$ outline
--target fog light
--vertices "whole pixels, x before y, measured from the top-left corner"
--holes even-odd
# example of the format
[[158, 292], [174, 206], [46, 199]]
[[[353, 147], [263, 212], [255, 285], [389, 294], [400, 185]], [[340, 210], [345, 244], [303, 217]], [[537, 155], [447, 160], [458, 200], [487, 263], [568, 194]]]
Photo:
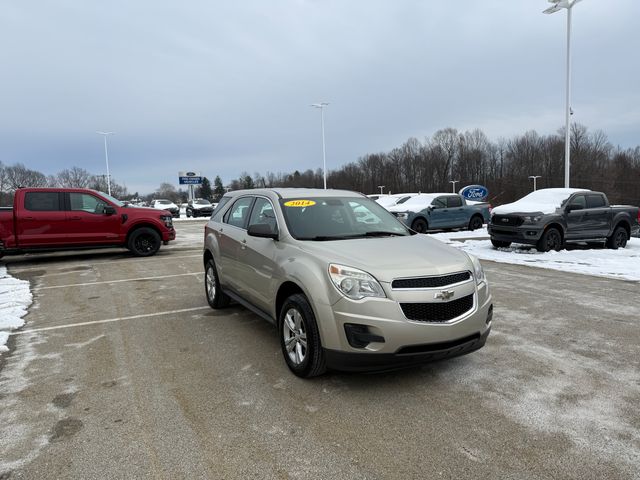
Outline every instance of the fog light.
[[384, 337], [370, 333], [368, 328], [366, 325], [356, 324], [348, 324], [344, 324], [345, 333], [349, 344], [355, 348], [364, 348], [370, 343], [375, 342], [380, 343], [384, 343], [385, 341]]

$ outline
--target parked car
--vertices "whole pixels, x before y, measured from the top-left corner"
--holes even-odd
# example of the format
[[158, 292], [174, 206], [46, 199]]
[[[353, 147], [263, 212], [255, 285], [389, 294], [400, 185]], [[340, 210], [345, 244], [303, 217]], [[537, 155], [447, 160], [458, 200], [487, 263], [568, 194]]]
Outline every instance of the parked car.
[[639, 207], [630, 206], [610, 206], [606, 194], [585, 189], [550, 188], [535, 191], [515, 202], [494, 208], [488, 230], [493, 246], [497, 248], [510, 246], [512, 242], [535, 245], [538, 251], [560, 250], [568, 243], [582, 242], [605, 243], [608, 248], [616, 249], [625, 247], [630, 236], [638, 235], [640, 219]]
[[152, 208], [169, 211], [174, 218], [180, 218], [180, 208], [174, 203], [169, 200], [165, 199], [156, 199], [151, 202], [150, 207]]
[[205, 229], [204, 261], [206, 298], [211, 308], [224, 308], [232, 299], [276, 325], [285, 362], [293, 373], [302, 377], [312, 377], [330, 369], [359, 371], [395, 368], [467, 354], [483, 346], [491, 329], [493, 309], [489, 287], [481, 265], [476, 258], [427, 236], [415, 234], [379, 205], [362, 194], [341, 190], [271, 189], [231, 191], [224, 196]]
[[0, 257], [9, 254], [20, 254], [29, 252], [118, 246], [128, 248], [135, 256], [150, 256], [157, 252], [162, 242], [167, 243], [176, 238], [171, 215], [167, 210], [156, 211], [124, 205], [114, 198], [104, 193], [86, 189], [60, 188], [21, 188], [15, 191], [13, 207], [0, 209]]
[[402, 204], [393, 206], [387, 209], [417, 233], [423, 233], [429, 230], [440, 229], [465, 228], [475, 230], [480, 228], [489, 221], [490, 213], [490, 206], [486, 203], [468, 203], [461, 195], [452, 193], [432, 193], [428, 194], [422, 194], [412, 197]]
[[384, 207], [388, 209], [388, 208], [395, 205], [402, 204], [409, 200], [411, 198], [415, 196], [419, 195], [419, 193], [405, 193], [403, 194], [394, 194], [384, 195], [375, 200], [375, 201]]
[[214, 208], [211, 202], [205, 199], [197, 198], [197, 199], [189, 201], [186, 208], [186, 217], [210, 217], [212, 213]]

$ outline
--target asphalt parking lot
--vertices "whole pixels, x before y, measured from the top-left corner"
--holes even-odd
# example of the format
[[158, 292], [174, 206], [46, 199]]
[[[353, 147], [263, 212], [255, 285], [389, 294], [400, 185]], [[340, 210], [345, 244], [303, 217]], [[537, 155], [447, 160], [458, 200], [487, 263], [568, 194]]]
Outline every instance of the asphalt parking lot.
[[11, 275], [31, 282], [34, 298], [24, 329], [9, 339], [10, 352], [2, 357], [0, 371], [0, 479], [114, 478], [417, 479], [439, 478], [562, 479], [640, 479], [640, 312], [638, 283], [597, 278], [554, 271], [484, 262], [495, 300], [494, 328], [485, 348], [470, 355], [409, 370], [382, 374], [331, 374], [305, 381], [291, 374], [284, 363], [274, 327], [239, 306], [213, 312], [204, 298], [201, 242], [179, 240], [196, 238], [205, 222], [177, 222], [178, 241], [149, 258], [132, 258], [123, 249], [3, 258]]

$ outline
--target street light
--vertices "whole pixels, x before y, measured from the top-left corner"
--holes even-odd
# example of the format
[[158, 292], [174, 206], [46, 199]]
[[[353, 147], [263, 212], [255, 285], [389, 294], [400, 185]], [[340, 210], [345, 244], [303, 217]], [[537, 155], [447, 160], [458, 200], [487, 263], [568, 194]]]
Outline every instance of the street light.
[[321, 112], [321, 122], [322, 136], [323, 158], [323, 171], [324, 189], [327, 189], [326, 161], [325, 137], [324, 122], [324, 108], [330, 104], [327, 102], [322, 102], [318, 103], [309, 105], [315, 108], [319, 108]]
[[527, 178], [532, 179], [533, 179], [534, 189], [535, 192], [537, 189], [537, 184], [536, 182], [537, 178], [541, 178], [541, 176], [530, 176]]
[[572, 7], [581, 0], [547, 0], [554, 5], [543, 11], [546, 14], [552, 14], [557, 12], [564, 8], [567, 10], [567, 41], [566, 64], [566, 97], [565, 128], [565, 180], [564, 184], [565, 188], [569, 188], [570, 182], [570, 121], [571, 109], [570, 105], [571, 93], [571, 52], [570, 48], [571, 26]]
[[379, 185], [378, 187], [380, 190], [380, 194], [382, 195], [383, 193], [383, 189], [386, 187], [383, 185]]
[[104, 140], [105, 159], [106, 161], [107, 175], [108, 193], [111, 197], [110, 178], [109, 166], [108, 157], [107, 140], [107, 136], [112, 135], [115, 133], [113, 132], [107, 132], [97, 131], [96, 133], [103, 136]]
[[448, 182], [452, 184], [452, 192], [454, 193], [456, 192], [455, 187], [456, 183], [459, 183], [459, 180], [452, 180]]

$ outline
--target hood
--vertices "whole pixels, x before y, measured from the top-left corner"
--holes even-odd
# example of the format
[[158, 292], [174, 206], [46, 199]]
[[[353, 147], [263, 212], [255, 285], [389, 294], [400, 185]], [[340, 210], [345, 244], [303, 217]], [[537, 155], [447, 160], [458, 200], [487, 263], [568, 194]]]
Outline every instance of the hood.
[[433, 239], [425, 235], [417, 235], [398, 237], [370, 238], [316, 242], [312, 241], [301, 241], [296, 243], [302, 250], [324, 259], [329, 263], [336, 263], [357, 268], [366, 271], [382, 282], [391, 282], [394, 278], [440, 275], [467, 270], [473, 271], [473, 266], [470, 259], [465, 253], [438, 240]]
[[589, 191], [584, 189], [562, 188], [550, 188], [548, 189], [540, 189], [525, 196], [515, 202], [495, 207], [492, 210], [492, 214], [504, 215], [511, 214], [527, 214], [536, 213], [551, 214], [555, 213], [572, 194], [579, 192], [584, 192]]

